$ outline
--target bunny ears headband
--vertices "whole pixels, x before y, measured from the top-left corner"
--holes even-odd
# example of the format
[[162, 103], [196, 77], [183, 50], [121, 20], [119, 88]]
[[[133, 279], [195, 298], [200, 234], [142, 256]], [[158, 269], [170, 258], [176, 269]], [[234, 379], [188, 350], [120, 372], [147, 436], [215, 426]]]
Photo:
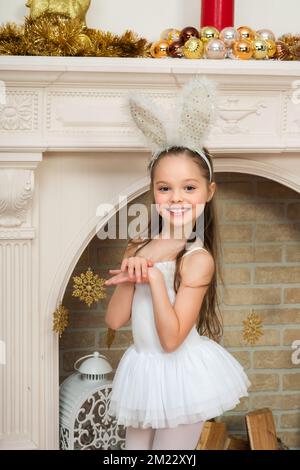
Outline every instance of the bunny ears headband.
[[216, 102], [217, 88], [216, 83], [204, 77], [197, 76], [184, 85], [179, 94], [176, 100], [173, 120], [166, 116], [164, 112], [154, 102], [135, 92], [129, 93], [127, 106], [135, 124], [141, 130], [145, 140], [146, 145], [150, 147], [152, 153], [152, 157], [150, 161], [150, 169], [161, 152], [173, 146], [182, 146], [190, 149], [198, 153], [199, 157], [205, 160], [210, 173], [210, 182], [212, 178], [212, 169], [209, 161], [203, 150], [204, 140], [207, 135], [216, 112]]

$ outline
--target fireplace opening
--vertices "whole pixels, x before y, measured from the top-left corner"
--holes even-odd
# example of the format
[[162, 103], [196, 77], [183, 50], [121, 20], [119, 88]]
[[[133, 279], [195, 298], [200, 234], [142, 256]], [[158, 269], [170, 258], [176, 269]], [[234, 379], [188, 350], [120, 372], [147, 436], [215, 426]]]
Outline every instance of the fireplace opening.
[[[224, 333], [221, 344], [238, 359], [245, 369], [252, 383], [249, 395], [235, 409], [225, 413], [220, 419], [226, 422], [228, 430], [238, 435], [246, 435], [244, 414], [255, 409], [269, 407], [273, 412], [277, 434], [289, 448], [300, 449], [300, 367], [292, 361], [292, 345], [295, 340], [300, 340], [300, 194], [287, 187], [263, 177], [239, 173], [216, 173], [217, 190], [215, 195], [220, 232], [222, 253], [220, 260], [225, 285], [219, 285], [218, 290], [224, 325]], [[105, 311], [114, 287], [106, 288], [107, 297], [89, 308], [86, 304], [73, 296], [73, 277], [87, 270], [89, 266], [102, 278], [110, 278], [108, 269], [118, 269], [127, 243], [127, 239], [100, 240], [96, 234], [83, 252], [69, 280], [62, 302], [70, 311], [70, 321], [59, 343], [59, 376], [60, 383], [73, 373], [73, 365], [78, 358], [97, 351], [105, 355], [114, 370], [106, 378], [112, 379], [120, 358], [133, 341], [130, 322], [118, 331], [110, 348], [106, 346], [107, 327], [104, 322]], [[245, 320], [253, 313], [261, 320], [262, 334], [255, 344], [248, 344], [243, 336]], [[127, 207], [138, 202], [149, 203], [149, 193], [147, 192], [130, 202]]]

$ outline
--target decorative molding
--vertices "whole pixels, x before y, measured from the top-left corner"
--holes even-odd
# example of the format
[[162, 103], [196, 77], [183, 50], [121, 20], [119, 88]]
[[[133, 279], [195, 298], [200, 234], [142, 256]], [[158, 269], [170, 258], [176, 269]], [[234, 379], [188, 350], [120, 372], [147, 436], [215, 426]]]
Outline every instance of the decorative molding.
[[35, 229], [33, 228], [21, 228], [17, 230], [13, 229], [1, 229], [0, 227], [0, 240], [14, 240], [12, 239], [18, 240], [22, 240], [31, 239], [35, 238]]
[[38, 96], [37, 92], [27, 90], [19, 91], [13, 91], [7, 88], [6, 89], [6, 104], [0, 104], [0, 131], [20, 131], [24, 132], [36, 130], [38, 127]]
[[[2, 168], [0, 171], [0, 235], [2, 239], [5, 231], [1, 230], [2, 227], [15, 229], [17, 227], [21, 228], [21, 226], [27, 223], [28, 227], [28, 212], [33, 195], [34, 183], [34, 179], [33, 170], [13, 169]], [[8, 232], [8, 238], [12, 238], [12, 234], [14, 233], [19, 236], [18, 232], [15, 230], [12, 232]]]
[[8, 103], [0, 108], [0, 132], [3, 136], [1, 145], [4, 150], [15, 152], [25, 148], [38, 151], [42, 148], [52, 151], [145, 151], [144, 142], [133, 126], [123, 107], [127, 92], [132, 89], [139, 90], [161, 105], [168, 107], [174, 103], [178, 89], [195, 74], [204, 74], [218, 83], [220, 94], [219, 115], [208, 141], [209, 148], [216, 153], [230, 152], [233, 147], [241, 151], [256, 152], [258, 138], [266, 152], [279, 152], [300, 151], [300, 136], [299, 132], [300, 106], [291, 105], [291, 97], [299, 76], [299, 70], [294, 61], [249, 61], [227, 60], [224, 68], [224, 61], [211, 60], [120, 58], [56, 57], [14, 57], [0, 56], [0, 79], [6, 84]]

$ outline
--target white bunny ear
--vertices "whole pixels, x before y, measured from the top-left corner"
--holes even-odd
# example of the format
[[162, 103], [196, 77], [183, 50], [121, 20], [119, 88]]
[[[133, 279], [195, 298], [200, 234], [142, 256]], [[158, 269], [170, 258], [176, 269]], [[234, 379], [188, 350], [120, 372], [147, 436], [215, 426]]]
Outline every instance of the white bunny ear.
[[161, 110], [156, 107], [155, 103], [140, 95], [132, 92], [128, 94], [127, 104], [132, 118], [136, 125], [142, 132], [146, 142], [149, 146], [152, 152], [165, 148], [167, 144], [167, 137], [165, 128], [163, 122], [165, 118]]
[[197, 76], [185, 84], [182, 89], [178, 101], [177, 108], [175, 129], [178, 140], [188, 147], [195, 148], [203, 147], [205, 138], [216, 115], [217, 89], [216, 83], [204, 76], [199, 77]]

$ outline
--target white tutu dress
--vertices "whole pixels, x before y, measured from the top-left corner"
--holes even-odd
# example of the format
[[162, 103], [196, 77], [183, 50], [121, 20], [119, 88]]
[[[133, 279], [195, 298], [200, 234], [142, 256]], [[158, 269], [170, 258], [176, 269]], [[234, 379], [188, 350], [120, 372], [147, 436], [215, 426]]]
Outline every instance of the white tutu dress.
[[[118, 365], [113, 380], [108, 415], [115, 416], [119, 425], [147, 428], [172, 428], [184, 423], [194, 423], [201, 420], [206, 420], [219, 416], [226, 411], [235, 408], [241, 397], [248, 396], [247, 389], [251, 384], [241, 365], [232, 355], [216, 342], [205, 336], [199, 335], [195, 324], [183, 342], [175, 351], [167, 352], [161, 346], [154, 319], [151, 290], [148, 283], [140, 284], [136, 283], [132, 306], [132, 330], [134, 342], [124, 353]], [[173, 306], [176, 296], [173, 286], [175, 267], [175, 260], [154, 263], [164, 275], [170, 301]], [[205, 248], [197, 247], [182, 255], [186, 256], [195, 250]]]

